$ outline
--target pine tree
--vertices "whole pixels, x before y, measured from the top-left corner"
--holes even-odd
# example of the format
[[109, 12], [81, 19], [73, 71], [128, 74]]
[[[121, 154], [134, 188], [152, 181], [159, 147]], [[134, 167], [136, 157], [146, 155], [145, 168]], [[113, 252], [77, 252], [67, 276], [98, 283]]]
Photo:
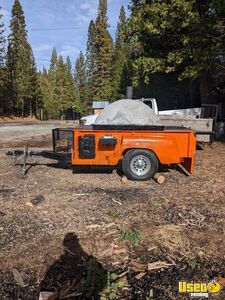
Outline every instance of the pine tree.
[[73, 79], [72, 75], [68, 69], [68, 64], [63, 62], [63, 57], [59, 56], [58, 60], [57, 77], [57, 82], [56, 93], [58, 105], [58, 108], [60, 111], [62, 115], [66, 110], [76, 106], [75, 92], [75, 88], [73, 83]]
[[40, 79], [42, 91], [43, 99], [43, 104], [47, 118], [57, 119], [65, 115], [68, 109], [74, 109], [78, 111], [77, 105], [78, 99], [77, 91], [74, 82], [72, 71], [72, 66], [71, 61], [69, 57], [66, 58], [66, 62], [64, 62], [63, 57], [58, 55], [56, 50], [54, 47], [52, 54], [49, 71], [43, 68], [43, 72], [39, 75]]
[[65, 92], [66, 78], [66, 67], [64, 63], [63, 58], [60, 54], [59, 56], [57, 66], [57, 74], [56, 72], [57, 79], [56, 90], [57, 104], [57, 108], [60, 113], [61, 116], [63, 112], [67, 107], [66, 108], [67, 101]]
[[107, 29], [109, 27], [108, 23], [107, 8], [107, 0], [99, 0], [98, 15], [96, 20], [96, 24], [101, 24], [103, 29]]
[[55, 94], [52, 86], [52, 82], [48, 71], [46, 69], [44, 67], [42, 72], [39, 72], [39, 77], [38, 75], [41, 90], [41, 94], [43, 103], [43, 115], [42, 115], [44, 118], [51, 119], [57, 118], [58, 116], [56, 112], [56, 106], [57, 108], [56, 101], [54, 104], [54, 98]]
[[50, 72], [52, 72], [56, 71], [58, 59], [57, 51], [56, 50], [54, 46], [52, 53], [50, 64]]
[[129, 67], [130, 59], [130, 48], [127, 42], [127, 23], [125, 11], [124, 7], [122, 6], [120, 11], [119, 20], [117, 27], [115, 43], [115, 48], [113, 60], [113, 71], [112, 75], [113, 81], [113, 90], [112, 97], [114, 100], [118, 100], [120, 98], [125, 94], [126, 86], [129, 85], [129, 71], [130, 65]]
[[133, 0], [131, 7], [131, 16], [129, 25], [131, 34], [131, 38], [135, 51], [135, 61], [134, 68], [136, 72], [134, 83], [136, 84], [140, 81], [148, 82], [150, 74], [159, 72], [166, 73], [173, 73], [178, 75], [178, 79], [181, 80], [188, 78], [193, 79], [199, 78], [201, 85], [201, 94], [202, 102], [207, 103], [210, 99], [210, 76], [215, 67], [220, 63], [218, 57], [219, 55], [223, 56], [224, 48], [224, 32], [225, 4], [224, 0], [194, 0], [190, 1], [174, 0], [151, 0], [147, 1]]
[[119, 21], [117, 25], [116, 38], [115, 44], [117, 49], [122, 49], [124, 47], [127, 35], [127, 28], [126, 19], [126, 15], [125, 10], [123, 5], [120, 10], [119, 19]]
[[88, 36], [86, 54], [86, 66], [87, 86], [87, 97], [89, 100], [93, 99], [94, 81], [93, 83], [94, 77], [95, 72], [96, 74], [96, 64], [97, 50], [96, 31], [95, 23], [92, 19], [91, 21], [88, 29]]
[[69, 56], [67, 56], [66, 61], [67, 80], [68, 84], [68, 92], [70, 100], [71, 103], [70, 108], [73, 108], [73, 112], [74, 110], [79, 113], [80, 113], [79, 110], [78, 100], [79, 100], [78, 90], [74, 81], [74, 77], [72, 65], [71, 60]]
[[71, 75], [72, 77], [72, 65], [71, 60], [69, 56], [67, 56], [66, 60], [66, 64], [67, 70]]
[[4, 25], [1, 21], [1, 20], [3, 16], [1, 13], [1, 9], [2, 9], [0, 6], [0, 66], [1, 68], [5, 66], [5, 42], [4, 29]]
[[96, 58], [96, 67], [93, 78], [94, 84], [94, 100], [103, 100], [110, 99], [112, 92], [112, 64], [113, 46], [113, 42], [111, 37], [107, 29], [108, 29], [107, 5], [107, 0], [99, 0], [98, 16], [97, 17], [95, 26], [96, 28], [96, 47], [97, 51]]
[[7, 66], [8, 78], [9, 104], [14, 111], [18, 112], [23, 116], [29, 114], [31, 111], [31, 107], [33, 107], [33, 103], [36, 102], [35, 96], [38, 92], [33, 84], [34, 84], [34, 78], [37, 77], [33, 54], [29, 42], [28, 44], [26, 27], [24, 13], [21, 5], [19, 0], [15, 0], [12, 10], [12, 16], [11, 20], [10, 25], [11, 32], [8, 39]]
[[43, 100], [44, 113], [46, 117], [51, 119], [55, 119], [59, 118], [59, 113], [57, 99], [56, 93], [57, 83], [57, 77], [58, 57], [57, 52], [55, 48], [54, 48], [52, 52], [49, 71], [48, 71], [44, 68], [42, 72], [39, 76], [39, 80], [41, 88]]
[[34, 115], [32, 114], [35, 113], [36, 117], [40, 117], [40, 109], [41, 109], [43, 105], [43, 101], [41, 93], [40, 83], [38, 79], [38, 74], [34, 56], [32, 50], [31, 51], [31, 68], [29, 69], [30, 77], [30, 88], [31, 86], [30, 95], [30, 99], [29, 97], [30, 105], [30, 115]]
[[5, 44], [4, 29], [4, 25], [5, 24], [1, 23], [2, 16], [1, 11], [1, 6], [0, 8], [0, 113], [5, 111], [6, 102], [5, 95], [5, 77], [6, 73], [5, 64]]
[[83, 113], [85, 109], [86, 109], [88, 104], [87, 93], [87, 82], [86, 71], [85, 58], [82, 52], [83, 51], [81, 51], [79, 56], [76, 61], [75, 68], [75, 72], [74, 76], [75, 84], [77, 88], [78, 94], [79, 104], [78, 102], [78, 107], [80, 111], [80, 113]]

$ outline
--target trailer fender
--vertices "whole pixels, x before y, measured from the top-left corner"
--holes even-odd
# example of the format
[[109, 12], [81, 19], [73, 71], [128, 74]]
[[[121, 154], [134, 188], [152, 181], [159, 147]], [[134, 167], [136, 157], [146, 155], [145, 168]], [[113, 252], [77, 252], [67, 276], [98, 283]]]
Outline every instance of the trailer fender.
[[181, 157], [180, 157], [178, 148], [176, 140], [171, 137], [172, 136], [165, 137], [165, 135], [162, 137], [156, 137], [149, 139], [134, 138], [130, 139], [124, 139], [122, 142], [122, 157], [128, 150], [133, 149], [144, 149], [152, 151], [156, 156], [161, 164], [168, 164], [172, 161], [179, 163], [181, 162]]

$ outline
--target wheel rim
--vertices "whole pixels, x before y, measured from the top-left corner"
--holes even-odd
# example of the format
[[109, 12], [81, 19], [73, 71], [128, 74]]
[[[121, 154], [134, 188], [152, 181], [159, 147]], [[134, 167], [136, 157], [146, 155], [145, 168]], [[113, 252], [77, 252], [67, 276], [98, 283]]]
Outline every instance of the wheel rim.
[[151, 167], [151, 163], [149, 159], [145, 156], [143, 155], [139, 155], [132, 158], [130, 164], [130, 168], [134, 175], [135, 174], [137, 176], [144, 176], [150, 171]]

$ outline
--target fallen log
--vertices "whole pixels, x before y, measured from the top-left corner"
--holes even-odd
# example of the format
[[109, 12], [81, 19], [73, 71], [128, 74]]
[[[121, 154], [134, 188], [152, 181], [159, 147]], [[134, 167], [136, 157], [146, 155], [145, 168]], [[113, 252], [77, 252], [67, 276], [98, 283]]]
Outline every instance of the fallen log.
[[154, 177], [154, 180], [159, 184], [163, 184], [165, 181], [165, 177], [161, 174], [157, 173]]

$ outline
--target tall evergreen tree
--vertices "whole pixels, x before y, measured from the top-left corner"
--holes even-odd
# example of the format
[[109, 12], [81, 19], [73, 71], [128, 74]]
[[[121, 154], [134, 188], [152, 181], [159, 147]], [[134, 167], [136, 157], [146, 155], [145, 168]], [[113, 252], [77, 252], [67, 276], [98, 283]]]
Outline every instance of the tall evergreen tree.
[[4, 25], [1, 21], [2, 17], [1, 10], [1, 6], [0, 9], [0, 112], [4, 112], [6, 108], [5, 89], [5, 77], [6, 73], [5, 66], [5, 42], [4, 29]]
[[50, 114], [48, 112], [48, 103], [50, 103], [52, 102], [48, 99], [51, 98], [50, 90], [50, 83], [48, 71], [47, 72], [46, 68], [43, 68], [42, 72], [40, 71], [39, 70], [38, 77], [38, 81], [40, 86], [42, 102], [42, 108], [40, 114], [41, 119], [44, 118], [50, 118]]
[[1, 21], [1, 20], [3, 16], [1, 13], [1, 9], [2, 9], [0, 6], [0, 67], [3, 67], [5, 64], [5, 42], [4, 29], [4, 25]]
[[57, 75], [58, 61], [58, 57], [56, 49], [54, 48], [52, 52], [49, 71], [47, 71], [44, 67], [42, 74], [39, 75], [39, 77], [42, 93], [43, 99], [43, 103], [45, 114], [47, 118], [54, 119], [59, 118], [59, 115], [58, 106], [56, 94], [57, 82]]
[[119, 18], [119, 22], [117, 24], [116, 38], [115, 43], [117, 48], [119, 49], [123, 48], [127, 37], [127, 28], [126, 19], [126, 15], [125, 10], [123, 5], [120, 10]]
[[58, 57], [57, 52], [54, 46], [52, 53], [50, 64], [50, 72], [52, 72], [56, 71], [57, 67]]
[[68, 107], [67, 107], [69, 100], [67, 97], [68, 96], [67, 93], [68, 91], [66, 90], [68, 82], [67, 81], [67, 69], [65, 64], [64, 63], [63, 58], [60, 54], [59, 56], [57, 66], [57, 78], [56, 91], [57, 107], [58, 111], [62, 114]]
[[93, 99], [94, 81], [93, 82], [94, 76], [94, 75], [96, 72], [96, 65], [97, 49], [96, 32], [96, 28], [95, 23], [92, 19], [91, 21], [88, 29], [88, 36], [86, 54], [86, 66], [87, 86], [87, 97], [90, 99], [88, 100]]
[[71, 61], [69, 57], [66, 58], [66, 62], [64, 62], [63, 58], [60, 54], [59, 57], [56, 50], [54, 47], [52, 54], [49, 71], [44, 68], [43, 72], [39, 75], [42, 89], [43, 101], [43, 105], [45, 109], [45, 113], [48, 118], [54, 118], [54, 119], [62, 117], [65, 115], [68, 109], [73, 109], [78, 112], [79, 111], [78, 98], [77, 91], [74, 82], [72, 71], [72, 66]]
[[107, 4], [107, 0], [99, 0], [98, 16], [97, 17], [95, 26], [96, 28], [96, 48], [97, 52], [96, 57], [96, 67], [94, 75], [94, 100], [105, 100], [111, 98], [112, 90], [112, 64], [113, 46], [113, 42], [111, 37], [108, 31], [108, 27]]
[[43, 101], [41, 93], [40, 83], [38, 79], [38, 73], [37, 68], [32, 50], [31, 51], [31, 68], [28, 70], [30, 74], [30, 89], [31, 87], [30, 93], [30, 97], [28, 98], [30, 102], [30, 108], [29, 106], [30, 112], [29, 110], [30, 115], [33, 115], [35, 112], [36, 117], [40, 117], [40, 109], [42, 108], [43, 102]]
[[83, 112], [88, 103], [87, 94], [87, 82], [86, 71], [85, 58], [82, 52], [80, 52], [80, 54], [76, 61], [75, 68], [75, 72], [74, 76], [75, 84], [77, 88], [79, 101], [79, 108], [81, 113]]
[[130, 49], [129, 45], [127, 41], [127, 23], [125, 10], [123, 6], [122, 6], [120, 11], [119, 20], [117, 27], [115, 43], [115, 47], [113, 61], [113, 71], [112, 75], [113, 81], [113, 90], [112, 97], [114, 100], [118, 100], [120, 98], [125, 94], [126, 86], [130, 84], [129, 79], [129, 71], [130, 65], [129, 67], [130, 59]]
[[67, 70], [71, 75], [72, 78], [72, 65], [71, 60], [69, 56], [67, 56], [66, 60], [66, 64]]
[[64, 63], [62, 55], [61, 57], [60, 55], [58, 59], [57, 78], [57, 82], [56, 93], [58, 105], [58, 109], [63, 113], [68, 109], [72, 108], [72, 107], [76, 108], [76, 97], [74, 84], [72, 75], [68, 69], [68, 60], [67, 63]]
[[107, 0], [99, 0], [98, 15], [97, 14], [96, 25], [97, 23], [101, 24], [104, 29], [107, 29], [109, 26], [108, 22], [107, 7]]
[[35, 101], [36, 103], [35, 96], [37, 92], [36, 88], [33, 86], [36, 70], [32, 50], [27, 38], [27, 34], [24, 13], [21, 5], [19, 0], [15, 0], [12, 10], [12, 16], [10, 24], [11, 33], [10, 34], [8, 40], [7, 65], [8, 79], [9, 101], [11, 102], [11, 108], [18, 112], [23, 116], [30, 113], [33, 106], [33, 101]]

